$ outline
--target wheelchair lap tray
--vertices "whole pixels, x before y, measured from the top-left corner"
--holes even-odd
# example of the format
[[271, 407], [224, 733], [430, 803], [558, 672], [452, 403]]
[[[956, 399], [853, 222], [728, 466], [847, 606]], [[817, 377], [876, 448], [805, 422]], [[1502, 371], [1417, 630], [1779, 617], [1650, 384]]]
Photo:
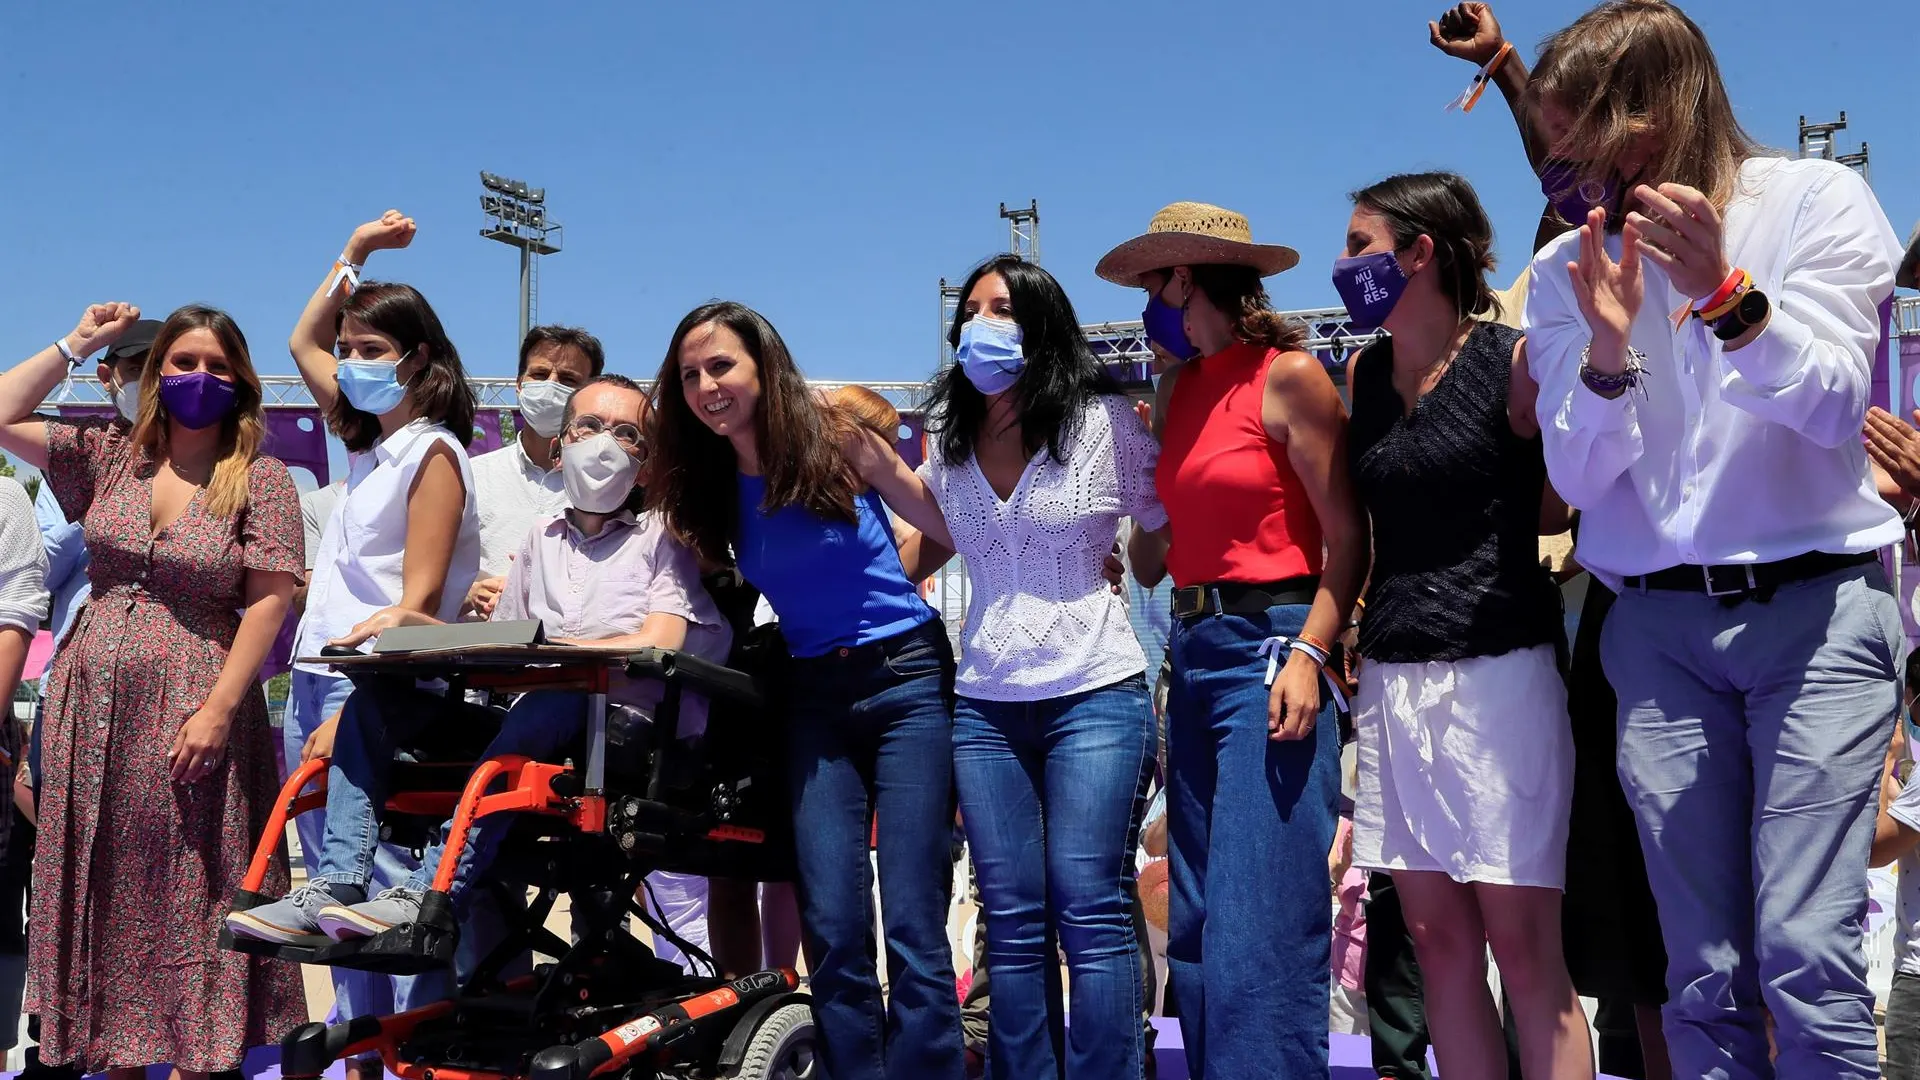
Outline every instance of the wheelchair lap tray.
[[542, 623], [535, 619], [498, 622], [456, 623], [391, 628], [381, 633], [372, 651], [376, 655], [462, 649], [489, 646], [526, 647], [547, 644]]

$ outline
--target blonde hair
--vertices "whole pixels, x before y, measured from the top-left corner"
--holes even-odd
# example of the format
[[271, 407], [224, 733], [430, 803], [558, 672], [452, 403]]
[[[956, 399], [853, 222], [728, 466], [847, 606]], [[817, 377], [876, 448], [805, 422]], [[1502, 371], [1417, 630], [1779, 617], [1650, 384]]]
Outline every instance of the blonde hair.
[[897, 441], [901, 418], [899, 411], [879, 393], [863, 386], [847, 385], [833, 389], [825, 395], [828, 406], [854, 422], [866, 427], [880, 435], [890, 443]]
[[1733, 198], [1739, 166], [1761, 149], [1737, 122], [1713, 53], [1699, 27], [1668, 0], [1608, 0], [1547, 39], [1527, 87], [1533, 106], [1551, 102], [1569, 112], [1573, 118], [1562, 138], [1549, 150], [1554, 157], [1570, 157], [1569, 148], [1582, 147], [1587, 179], [1601, 179], [1631, 152], [1633, 142], [1649, 135], [1658, 141], [1640, 182], [1685, 184], [1702, 192], [1721, 209]]
[[235, 321], [226, 313], [210, 307], [190, 304], [173, 312], [159, 330], [148, 354], [141, 381], [140, 404], [130, 439], [154, 458], [167, 455], [170, 418], [159, 392], [164, 358], [177, 340], [193, 330], [204, 329], [212, 333], [220, 345], [233, 378], [236, 401], [233, 411], [222, 421], [218, 454], [207, 488], [205, 508], [216, 517], [235, 518], [247, 505], [252, 465], [266, 439], [262, 389], [245, 340]]

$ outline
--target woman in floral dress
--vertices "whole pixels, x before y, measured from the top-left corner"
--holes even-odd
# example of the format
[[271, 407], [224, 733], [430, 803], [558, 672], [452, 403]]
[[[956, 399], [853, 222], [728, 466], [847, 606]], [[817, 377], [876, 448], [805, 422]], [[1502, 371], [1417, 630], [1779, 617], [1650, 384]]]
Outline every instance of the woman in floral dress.
[[[297, 969], [219, 949], [217, 921], [238, 886], [276, 794], [275, 767], [258, 672], [285, 614], [303, 558], [297, 493], [283, 464], [258, 452], [266, 434], [260, 387], [240, 331], [226, 314], [204, 307], [181, 308], [165, 322], [150, 351], [136, 420], [39, 420], [31, 412], [79, 360], [112, 344], [139, 313], [127, 304], [91, 306], [74, 331], [0, 376], [0, 448], [40, 468], [69, 518], [84, 522], [93, 594], [52, 672], [46, 711], [26, 1009], [41, 1017], [41, 1060], [136, 1077], [147, 1064], [171, 1062], [188, 1079], [238, 1067], [246, 1050], [278, 1038], [305, 1018]], [[266, 889], [286, 887], [285, 854], [276, 858]]]

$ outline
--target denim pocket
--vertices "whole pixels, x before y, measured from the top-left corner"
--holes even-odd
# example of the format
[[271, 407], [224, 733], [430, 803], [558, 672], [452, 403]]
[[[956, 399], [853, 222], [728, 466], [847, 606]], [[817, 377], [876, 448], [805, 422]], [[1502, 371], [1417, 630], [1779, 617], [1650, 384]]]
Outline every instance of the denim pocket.
[[888, 656], [885, 660], [886, 667], [894, 675], [905, 678], [914, 678], [937, 674], [942, 670], [944, 658], [933, 642], [922, 640], [905, 645], [900, 652]]

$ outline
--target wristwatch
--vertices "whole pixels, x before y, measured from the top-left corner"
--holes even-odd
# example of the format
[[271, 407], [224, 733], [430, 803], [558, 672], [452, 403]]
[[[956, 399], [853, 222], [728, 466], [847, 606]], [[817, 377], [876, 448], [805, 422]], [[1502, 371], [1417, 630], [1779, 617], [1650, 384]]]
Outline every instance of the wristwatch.
[[1715, 322], [1712, 329], [1715, 337], [1722, 341], [1732, 341], [1743, 335], [1752, 327], [1766, 321], [1770, 312], [1770, 302], [1764, 293], [1756, 289], [1750, 289], [1743, 293], [1732, 310]]

